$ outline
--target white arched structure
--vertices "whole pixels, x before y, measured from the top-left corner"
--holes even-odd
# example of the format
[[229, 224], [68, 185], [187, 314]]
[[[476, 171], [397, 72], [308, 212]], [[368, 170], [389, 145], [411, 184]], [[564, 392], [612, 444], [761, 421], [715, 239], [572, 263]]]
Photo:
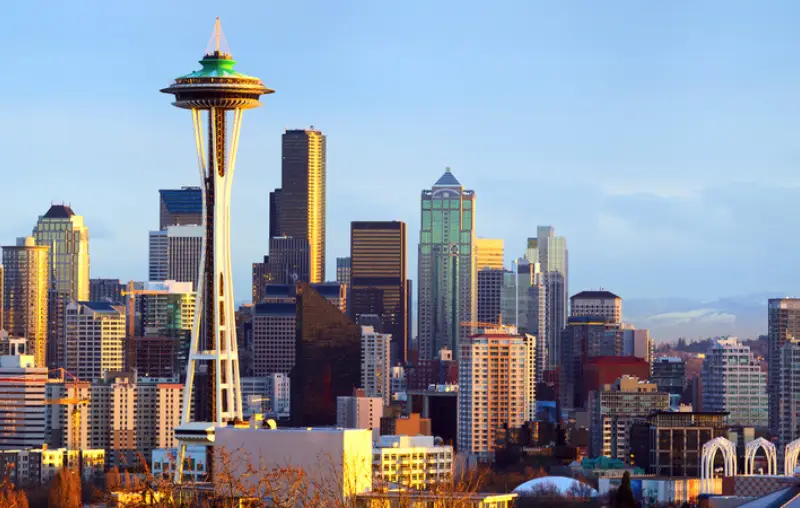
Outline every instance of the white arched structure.
[[754, 463], [756, 454], [759, 448], [763, 448], [765, 452], [767, 461], [767, 475], [773, 475], [777, 474], [777, 455], [775, 445], [762, 437], [760, 437], [747, 443], [745, 448], [744, 475], [754, 475]]
[[784, 468], [784, 475], [789, 476], [793, 476], [798, 463], [798, 457], [800, 454], [800, 438], [787, 444], [785, 449]]
[[724, 468], [724, 476], [736, 476], [737, 468], [736, 449], [734, 443], [723, 437], [718, 437], [709, 441], [703, 445], [701, 459], [701, 493], [713, 493], [714, 467], [714, 460], [717, 452], [721, 451], [723, 456]]

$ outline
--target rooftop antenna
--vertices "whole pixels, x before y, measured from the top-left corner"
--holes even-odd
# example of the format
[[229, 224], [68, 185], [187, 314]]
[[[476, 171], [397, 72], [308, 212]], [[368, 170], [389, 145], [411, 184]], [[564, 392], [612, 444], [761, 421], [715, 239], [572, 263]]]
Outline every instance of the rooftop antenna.
[[221, 27], [221, 22], [219, 17], [216, 17], [214, 28], [210, 39], [207, 46], [205, 54], [219, 57], [220, 56], [225, 55], [230, 56], [231, 54], [228, 44]]

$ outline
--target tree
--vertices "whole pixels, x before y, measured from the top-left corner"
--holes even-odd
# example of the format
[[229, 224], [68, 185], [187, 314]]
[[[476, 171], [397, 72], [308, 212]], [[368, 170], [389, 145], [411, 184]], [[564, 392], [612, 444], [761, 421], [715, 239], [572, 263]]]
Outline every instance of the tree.
[[621, 484], [614, 497], [613, 504], [614, 508], [637, 508], [637, 503], [632, 492], [630, 473], [629, 471], [625, 471]]
[[48, 493], [48, 506], [54, 508], [82, 508], [81, 491], [81, 482], [78, 473], [68, 468], [61, 468], [52, 481]]
[[105, 481], [106, 491], [110, 492], [119, 489], [121, 486], [121, 479], [119, 470], [116, 466], [111, 468], [106, 475]]

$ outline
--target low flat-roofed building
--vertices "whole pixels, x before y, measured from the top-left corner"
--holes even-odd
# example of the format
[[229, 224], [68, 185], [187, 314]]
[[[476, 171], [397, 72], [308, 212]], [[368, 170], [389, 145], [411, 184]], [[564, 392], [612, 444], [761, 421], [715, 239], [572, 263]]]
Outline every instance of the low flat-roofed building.
[[373, 451], [373, 473], [374, 479], [397, 484], [416, 489], [424, 489], [451, 479], [453, 471], [453, 447], [441, 445], [441, 439], [430, 436], [381, 436]]

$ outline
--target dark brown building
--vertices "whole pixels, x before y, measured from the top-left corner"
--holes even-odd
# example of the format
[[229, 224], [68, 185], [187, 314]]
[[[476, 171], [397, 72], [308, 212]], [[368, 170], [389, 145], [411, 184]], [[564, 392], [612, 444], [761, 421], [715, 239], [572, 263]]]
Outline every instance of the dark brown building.
[[649, 379], [649, 365], [644, 359], [631, 356], [601, 356], [588, 359], [584, 367], [585, 383], [585, 390], [587, 394], [593, 391], [600, 390], [604, 385], [613, 384], [624, 375], [634, 376], [642, 380]]
[[309, 244], [307, 239], [294, 237], [275, 237], [270, 239], [270, 254], [267, 261], [268, 277], [271, 283], [280, 284], [293, 284], [298, 281], [309, 282]]
[[252, 263], [252, 304], [260, 303], [264, 296], [265, 287], [271, 280], [269, 274], [269, 256], [264, 256], [263, 262]]
[[133, 366], [136, 370], [138, 376], [146, 377], [161, 378], [171, 377], [179, 374], [179, 362], [181, 341], [180, 337], [134, 337], [133, 342], [134, 361]]
[[295, 364], [291, 372], [291, 421], [293, 426], [303, 427], [336, 425], [337, 420], [337, 396], [350, 396], [361, 383], [360, 357], [361, 353], [361, 328], [354, 323], [335, 306], [306, 283], [299, 283], [297, 289], [295, 352]]
[[376, 332], [391, 334], [391, 364], [405, 363], [407, 359], [408, 340], [409, 332], [408, 325], [409, 319], [406, 248], [406, 223], [399, 221], [351, 222], [351, 282], [348, 307], [352, 321], [359, 322], [362, 315], [376, 315], [381, 319]]

